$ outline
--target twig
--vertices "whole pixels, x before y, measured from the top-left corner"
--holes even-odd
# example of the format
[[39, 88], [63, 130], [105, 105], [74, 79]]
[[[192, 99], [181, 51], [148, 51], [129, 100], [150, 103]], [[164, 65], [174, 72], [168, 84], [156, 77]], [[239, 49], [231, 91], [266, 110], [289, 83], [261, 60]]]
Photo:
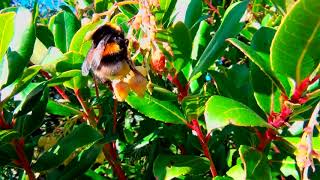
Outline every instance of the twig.
[[34, 173], [33, 173], [29, 162], [25, 154], [24, 149], [24, 139], [22, 138], [18, 140], [16, 138], [13, 142], [13, 144], [15, 148], [17, 155], [19, 159], [17, 160], [17, 164], [23, 167], [27, 174], [30, 180], [34, 180], [36, 179]]
[[192, 124], [189, 124], [188, 127], [195, 131], [197, 135], [198, 139], [200, 143], [205, 156], [209, 159], [210, 163], [210, 170], [213, 177], [217, 176], [217, 172], [213, 161], [208, 147], [206, 139], [203, 134], [201, 130], [199, 125], [198, 120], [194, 119], [193, 121], [192, 119]]
[[[69, 97], [68, 97], [62, 89], [58, 86], [54, 86], [54, 87], [63, 99], [68, 100], [66, 101], [70, 101]], [[43, 70], [40, 70], [40, 73], [48, 80], [52, 79], [52, 78], [49, 74], [49, 73]]]

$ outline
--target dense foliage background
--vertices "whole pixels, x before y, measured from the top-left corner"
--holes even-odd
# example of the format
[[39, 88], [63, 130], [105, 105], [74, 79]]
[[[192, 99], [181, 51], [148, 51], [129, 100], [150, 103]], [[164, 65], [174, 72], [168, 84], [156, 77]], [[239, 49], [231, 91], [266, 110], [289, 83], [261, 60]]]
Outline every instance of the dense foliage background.
[[[320, 1], [316, 0], [202, 0], [130, 0], [124, 1], [100, 0], [30, 1], [1, 0], [0, 6], [0, 179], [174, 179], [280, 179], [320, 179], [320, 141], [319, 137], [320, 53]], [[91, 75], [82, 77], [81, 66], [91, 46], [91, 42], [86, 36], [106, 22], [118, 24], [124, 30], [129, 42], [128, 46], [130, 57], [138, 69], [148, 81], [148, 85], [128, 88], [115, 88], [110, 82], [102, 83]]]

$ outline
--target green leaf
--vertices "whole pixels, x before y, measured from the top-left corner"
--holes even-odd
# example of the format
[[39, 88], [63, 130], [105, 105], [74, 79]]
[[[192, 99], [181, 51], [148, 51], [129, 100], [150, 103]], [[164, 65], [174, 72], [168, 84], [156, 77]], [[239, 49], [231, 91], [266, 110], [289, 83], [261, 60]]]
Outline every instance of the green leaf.
[[180, 71], [184, 66], [186, 63], [190, 58], [191, 53], [192, 49], [192, 42], [190, 33], [184, 23], [180, 22], [178, 22], [174, 27], [172, 30], [172, 33], [173, 43], [169, 45], [171, 45], [174, 55], [174, 62], [176, 70], [176, 73]]
[[41, 59], [40, 65], [42, 66], [43, 70], [44, 70], [53, 74], [56, 72], [56, 66], [58, 62], [62, 60], [63, 57], [64, 59], [64, 54], [58, 48], [54, 47], [50, 47], [47, 52], [45, 56]]
[[73, 179], [80, 176], [86, 172], [95, 162], [102, 149], [102, 145], [98, 145], [94, 144], [94, 145], [78, 154], [78, 156], [73, 159], [64, 169], [62, 173], [60, 174], [59, 179], [63, 180], [65, 179], [66, 180]]
[[169, 43], [173, 51], [174, 57], [172, 57], [169, 55], [167, 55], [167, 59], [168, 57], [174, 64], [175, 69], [176, 67], [176, 73], [177, 73], [191, 60], [190, 57], [192, 49], [192, 41], [190, 33], [188, 29], [183, 22], [179, 22], [175, 24], [175, 26], [168, 31], [164, 32], [157, 33], [157, 37], [158, 39]]
[[[272, 112], [280, 112], [280, 92], [268, 76], [255, 64], [251, 64], [251, 71], [250, 73], [254, 91], [254, 95], [257, 102], [261, 109], [268, 114]], [[272, 40], [275, 34], [275, 30], [267, 27], [262, 27], [255, 33], [252, 40], [251, 45], [255, 50], [260, 52], [269, 53]], [[270, 62], [269, 58], [263, 60], [267, 63]], [[264, 56], [267, 57], [269, 56]]]
[[17, 98], [21, 99], [21, 101], [19, 105], [16, 108], [13, 113], [14, 117], [15, 117], [26, 114], [33, 109], [35, 105], [39, 102], [43, 94], [43, 90], [45, 89], [46, 85], [46, 83], [31, 83], [22, 91], [18, 94], [16, 96], [15, 100], [19, 99]]
[[112, 6], [112, 2], [111, 2], [108, 0], [95, 0], [94, 2], [95, 12], [98, 13], [104, 12], [108, 10], [108, 5], [111, 4]]
[[208, 97], [207, 96], [199, 95], [191, 95], [193, 96], [188, 96], [183, 99], [181, 103], [182, 108], [184, 111], [189, 120], [195, 119], [199, 119], [198, 118], [204, 111], [205, 104], [208, 99]]
[[48, 103], [46, 111], [47, 113], [56, 115], [65, 116], [70, 116], [82, 114], [82, 112], [72, 106], [68, 104], [64, 104], [56, 102], [52, 100], [49, 100]]
[[16, 14], [14, 22], [15, 23], [14, 27], [15, 31], [13, 38], [10, 44], [10, 47], [12, 52], [16, 52], [21, 56], [24, 58], [25, 63], [24, 66], [28, 62], [30, 57], [31, 57], [35, 40], [35, 26], [33, 23], [33, 19], [32, 14], [28, 9], [22, 8], [18, 8]]
[[225, 48], [226, 44], [225, 40], [238, 34], [242, 28], [244, 24], [245, 23], [239, 22], [242, 17], [245, 11], [249, 1], [248, 0], [244, 0], [244, 1], [239, 2], [232, 4], [234, 5], [229, 6], [222, 20], [222, 22], [219, 28], [212, 39], [211, 40], [198, 61], [190, 77], [190, 80], [193, 76], [198, 75], [194, 78], [197, 78], [211, 66], [214, 62], [214, 60], [218, 58], [220, 54], [223, 50]]
[[209, 171], [209, 166], [210, 164], [207, 158], [197, 157], [199, 156], [183, 155], [168, 155], [160, 154], [155, 160], [153, 165], [153, 169], [154, 175], [158, 180], [171, 179], [175, 178], [180, 176], [189, 174], [190, 175], [202, 175], [208, 171]]
[[9, 130], [1, 130], [0, 133], [0, 142], [1, 146], [2, 144], [11, 142], [11, 140], [12, 140], [19, 137], [19, 133], [18, 132], [11, 129]]
[[241, 145], [239, 149], [239, 153], [243, 164], [244, 164], [244, 168], [246, 173], [246, 179], [252, 179], [271, 180], [272, 178], [271, 173], [271, 169], [268, 163], [268, 160], [264, 154], [264, 153], [259, 151], [254, 148], [248, 146], [242, 145]]
[[21, 135], [25, 137], [29, 135], [41, 126], [43, 122], [44, 117], [46, 112], [45, 112], [48, 100], [49, 91], [47, 87], [43, 92], [42, 96], [39, 102], [34, 104], [32, 107], [31, 114], [24, 115], [17, 118], [16, 121], [15, 129], [17, 129]]
[[211, 73], [213, 77], [216, 82], [216, 86], [218, 91], [220, 95], [230, 98], [243, 103], [253, 108], [255, 108], [251, 102], [254, 101], [253, 92], [252, 86], [250, 80], [250, 72], [249, 74], [250, 69], [244, 64], [240, 65], [238, 64], [234, 64], [223, 72], [212, 71], [208, 71]]
[[278, 78], [272, 70], [271, 70], [269, 62], [268, 62], [260, 55], [263, 55], [263, 53], [258, 54], [253, 48], [238, 40], [233, 38], [229, 39], [228, 40], [228, 41], [240, 50], [247, 56], [251, 59], [250, 60], [258, 66], [273, 82], [281, 91], [283, 93], [287, 94], [287, 92]]
[[14, 21], [15, 13], [13, 12], [7, 12], [9, 13], [0, 14], [0, 26], [2, 27], [0, 30], [0, 61], [2, 61], [2, 59], [8, 48], [12, 38], [14, 34]]
[[201, 54], [202, 54], [209, 42], [211, 37], [210, 34], [210, 32], [214, 29], [205, 21], [203, 21], [201, 22], [195, 37], [193, 43], [192, 51], [191, 55], [192, 59], [198, 59]]
[[156, 12], [156, 14], [155, 15], [157, 20], [160, 20], [161, 24], [165, 24], [166, 25], [170, 24], [170, 18], [172, 15], [177, 2], [177, 0], [160, 0], [160, 10]]
[[29, 10], [22, 8], [18, 8], [16, 14], [14, 21], [14, 27], [15, 31], [14, 35], [10, 44], [10, 51], [7, 52], [7, 56], [0, 62], [0, 89], [5, 85], [9, 85], [19, 77], [22, 73], [25, 67], [28, 63], [32, 54], [35, 40], [35, 27], [33, 23], [32, 15]]
[[287, 177], [291, 176], [294, 177], [295, 179], [299, 179], [300, 178], [299, 176], [299, 172], [297, 168], [296, 167], [296, 163], [295, 159], [294, 159], [289, 156], [287, 156], [287, 158], [282, 161], [280, 170], [286, 178]]
[[80, 28], [74, 35], [70, 44], [70, 46], [69, 50], [80, 54], [85, 57], [91, 47], [92, 42], [90, 40], [86, 40], [86, 36], [88, 32], [95, 30], [100, 24], [101, 26], [102, 21], [97, 21], [99, 22], [90, 23]]
[[125, 15], [121, 13], [119, 13], [112, 17], [111, 22], [112, 23], [119, 25], [124, 32], [128, 32], [129, 28], [129, 26], [127, 22], [131, 20]]
[[40, 71], [41, 67], [39, 66], [32, 66], [30, 67], [24, 71], [22, 77], [18, 79], [13, 83], [0, 91], [0, 101], [0, 107], [8, 100], [13, 96], [18, 93], [26, 87], [38, 73]]
[[48, 86], [50, 87], [63, 84], [64, 83], [71, 80], [73, 78], [78, 74], [79, 76], [79, 70], [72, 70], [64, 72], [53, 78], [48, 81]]
[[85, 124], [81, 124], [71, 132], [71, 133], [59, 140], [57, 144], [55, 145], [50, 149], [42, 154], [33, 166], [34, 171], [42, 171], [50, 169], [56, 167], [60, 164], [67, 158], [68, 158], [70, 154], [76, 150], [76, 149], [95, 142], [100, 139], [102, 139], [102, 135], [97, 130], [90, 126]]
[[44, 25], [37, 25], [36, 28], [36, 37], [48, 48], [52, 46], [54, 46], [54, 38], [52, 33], [48, 28], [48, 26]]
[[253, 126], [266, 127], [271, 127], [264, 120], [248, 107], [241, 103], [225, 97], [219, 96], [213, 96], [207, 101], [206, 105], [204, 115], [205, 113], [205, 119], [208, 132], [214, 129], [221, 128], [228, 125], [228, 124], [232, 124], [238, 126], [248, 126], [255, 127]]
[[173, 103], [166, 101], [162, 101], [158, 100], [147, 94], [143, 97], [140, 97], [132, 93], [127, 97], [126, 101], [130, 106], [147, 116], [156, 120], [168, 123], [178, 124], [182, 124], [187, 122], [187, 121], [177, 106], [176, 107]]
[[276, 34], [271, 46], [271, 66], [273, 70], [289, 77], [296, 81], [296, 83], [300, 83], [304, 79], [310, 75], [315, 68], [319, 63], [319, 59], [313, 59], [310, 50], [310, 48], [316, 39], [320, 38], [320, 14], [317, 13], [320, 6], [320, 1], [316, 0], [299, 0], [294, 6], [291, 10], [286, 16], [282, 22]]
[[234, 179], [242, 179], [242, 180], [246, 179], [245, 176], [245, 172], [242, 167], [241, 164], [236, 164], [236, 165], [230, 168], [226, 173], [226, 174]]
[[15, 149], [12, 145], [11, 143], [7, 143], [3, 144], [0, 144], [0, 166], [2, 166], [6, 165], [13, 162], [12, 161], [12, 160], [17, 159], [18, 159], [18, 157], [16, 153], [15, 154]]
[[86, 86], [87, 84], [88, 77], [86, 77], [82, 76], [81, 70], [72, 70], [74, 71], [70, 71], [67, 73], [72, 73], [74, 77], [70, 80], [69, 81], [65, 81], [63, 84], [64, 86], [74, 90], [80, 89]]
[[72, 39], [74, 35], [81, 26], [80, 22], [74, 14], [68, 11], [63, 11], [51, 17], [49, 23], [49, 28], [53, 34], [54, 36], [54, 40], [56, 47], [57, 47], [64, 53], [68, 51]]
[[185, 25], [190, 29], [196, 23], [200, 17], [202, 13], [202, 2], [197, 0], [191, 0], [191, 1], [188, 6], [186, 13], [186, 15], [184, 21]]
[[63, 72], [71, 70], [76, 70], [74, 69], [80, 70], [83, 62], [85, 58], [85, 57], [80, 54], [76, 52], [69, 52], [65, 54], [64, 53], [63, 59], [62, 57], [56, 65], [56, 70], [59, 72]]

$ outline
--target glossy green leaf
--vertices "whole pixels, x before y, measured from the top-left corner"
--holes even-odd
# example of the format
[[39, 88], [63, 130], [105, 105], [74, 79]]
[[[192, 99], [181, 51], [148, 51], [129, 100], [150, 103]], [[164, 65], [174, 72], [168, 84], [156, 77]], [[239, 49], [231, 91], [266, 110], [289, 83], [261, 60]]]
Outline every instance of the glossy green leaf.
[[59, 140], [57, 144], [55, 145], [50, 149], [42, 154], [33, 166], [32, 168], [37, 171], [42, 171], [50, 169], [54, 167], [56, 167], [60, 164], [67, 158], [68, 158], [70, 154], [76, 150], [76, 149], [95, 142], [100, 139], [102, 139], [102, 135], [97, 130], [90, 126], [85, 124], [81, 124], [73, 130], [72, 129], [71, 133]]
[[169, 55], [166, 57], [170, 59], [169, 60], [173, 61], [176, 72], [177, 74], [187, 63], [187, 62], [191, 60], [190, 57], [192, 49], [192, 41], [190, 33], [188, 29], [185, 25], [185, 24], [181, 22], [177, 22], [174, 27], [167, 32], [163, 32], [157, 33], [158, 38], [163, 41], [168, 42], [171, 47], [173, 51], [174, 57], [172, 57]]
[[273, 82], [282, 92], [286, 94], [286, 89], [285, 89], [280, 81], [273, 71], [271, 70], [270, 65], [267, 61], [263, 58], [260, 56], [264, 54], [262, 53], [258, 54], [253, 48], [238, 40], [233, 38], [227, 40], [240, 50], [247, 56], [251, 59], [250, 60], [258, 66]]
[[170, 18], [172, 15], [177, 2], [177, 0], [160, 0], [160, 9], [158, 14], [158, 11], [155, 15], [158, 21], [158, 19], [160, 19], [162, 24], [168, 25], [171, 24]]
[[299, 176], [299, 171], [296, 165], [296, 163], [295, 159], [294, 159], [289, 156], [287, 156], [287, 158], [283, 160], [281, 166], [280, 170], [286, 178], [287, 177], [291, 176], [294, 177], [296, 179], [297, 179], [301, 178]]
[[48, 100], [48, 98], [49, 92], [47, 87], [43, 92], [41, 98], [38, 102], [33, 104], [31, 112], [26, 115], [23, 116], [19, 116], [16, 120], [15, 130], [16, 128], [22, 136], [28, 136], [42, 125], [44, 116], [46, 112], [45, 111]]
[[[280, 112], [280, 92], [268, 76], [255, 64], [251, 64], [251, 79], [253, 86], [255, 99], [262, 110], [268, 114], [272, 112]], [[275, 33], [275, 30], [267, 27], [262, 27], [255, 33], [252, 40], [251, 45], [256, 51], [258, 51], [269, 54], [270, 50], [271, 43]], [[269, 58], [263, 60], [267, 63], [270, 62]], [[267, 57], [269, 56], [264, 56]]]
[[85, 57], [91, 47], [92, 42], [90, 40], [86, 40], [86, 35], [97, 28], [100, 24], [101, 26], [102, 21], [97, 21], [99, 22], [90, 23], [80, 28], [74, 35], [70, 44], [70, 46], [69, 50], [80, 54]]
[[140, 97], [132, 93], [127, 97], [126, 101], [130, 106], [147, 116], [156, 120], [168, 123], [179, 124], [187, 123], [185, 122], [187, 121], [177, 106], [170, 102], [166, 101], [162, 101], [158, 100], [147, 94], [143, 97]]
[[22, 77], [18, 79], [13, 83], [0, 91], [1, 97], [0, 106], [14, 95], [21, 91], [22, 90], [31, 82], [33, 78], [37, 75], [41, 68], [40, 66], [32, 66], [30, 67], [24, 71]]
[[11, 129], [9, 130], [1, 130], [0, 133], [0, 144], [2, 144], [11, 142], [11, 140], [12, 140], [19, 137], [19, 133], [18, 132]]
[[262, 127], [270, 127], [270, 125], [248, 107], [241, 103], [225, 97], [219, 96], [212, 96], [207, 102], [205, 108], [205, 119], [208, 132], [209, 131], [219, 128], [222, 128], [227, 125], [232, 124], [238, 126], [248, 126], [253, 127], [257, 126]]
[[12, 162], [12, 160], [17, 159], [18, 157], [16, 153], [15, 154], [15, 150], [11, 143], [3, 143], [5, 144], [0, 144], [0, 166], [3, 166], [8, 164]]
[[50, 18], [49, 27], [54, 36], [54, 38], [55, 46], [59, 48], [62, 52], [67, 52], [69, 49], [70, 44], [73, 37], [76, 32], [77, 32], [81, 25], [79, 20], [77, 18], [73, 13], [67, 11], [63, 11], [55, 15]]
[[191, 0], [190, 4], [189, 4], [187, 9], [186, 14], [184, 21], [185, 25], [190, 29], [196, 23], [200, 17], [202, 13], [202, 2], [197, 0]]
[[113, 4], [109, 1], [111, 0], [94, 0], [94, 2], [95, 12], [100, 13], [105, 11], [108, 10], [108, 5], [112, 5]]
[[0, 14], [0, 26], [2, 27], [0, 30], [0, 61], [2, 61], [2, 59], [8, 48], [14, 33], [14, 21], [15, 13], [13, 12], [7, 12], [9, 13]]
[[230, 67], [223, 72], [211, 71], [209, 71], [213, 78], [216, 82], [216, 86], [218, 91], [220, 95], [230, 98], [243, 103], [254, 109], [255, 108], [251, 102], [254, 101], [253, 92], [252, 86], [250, 80], [250, 69], [244, 64], [240, 65], [236, 64]]
[[53, 78], [48, 81], [48, 86], [50, 87], [63, 84], [64, 83], [71, 80], [73, 78], [77, 75], [79, 75], [79, 70], [72, 70], [64, 72]]
[[102, 146], [100, 145], [96, 145], [96, 144], [78, 154], [64, 169], [62, 173], [60, 175], [59, 179], [63, 180], [67, 180], [75, 178], [80, 176], [86, 172], [95, 162], [102, 149]]
[[198, 61], [190, 77], [191, 78], [196, 75], [198, 75], [194, 78], [197, 78], [211, 66], [214, 62], [214, 60], [218, 58], [223, 50], [225, 48], [226, 44], [225, 40], [238, 34], [242, 28], [244, 24], [244, 23], [240, 22], [241, 19], [246, 9], [249, 0], [239, 2], [235, 3], [228, 8], [223, 17], [222, 22], [219, 28], [212, 39], [211, 40]]
[[203, 114], [204, 110], [205, 104], [208, 98], [207, 96], [199, 95], [195, 95], [191, 96], [188, 96], [183, 99], [181, 103], [182, 108], [184, 111], [189, 120], [196, 119], [198, 119], [199, 116]]
[[131, 20], [128, 17], [121, 13], [118, 14], [112, 17], [111, 22], [112, 23], [119, 25], [124, 32], [128, 32], [129, 28], [129, 26], [127, 22]]
[[10, 47], [12, 52], [16, 52], [21, 56], [23, 57], [25, 62], [23, 63], [27, 63], [32, 54], [35, 40], [35, 26], [33, 23], [33, 19], [32, 14], [28, 9], [22, 8], [18, 8], [16, 14], [14, 22], [15, 23], [14, 28], [15, 28], [15, 32], [12, 40], [10, 44]]
[[15, 96], [19, 96], [15, 98], [17, 100], [18, 98], [22, 100], [21, 101], [19, 105], [16, 108], [13, 113], [15, 117], [26, 114], [33, 109], [35, 105], [39, 102], [43, 94], [43, 90], [45, 89], [46, 85], [46, 83], [30, 83], [25, 89]]
[[309, 76], [318, 64], [320, 59], [313, 59], [312, 54], [311, 56], [310, 48], [316, 39], [320, 38], [320, 14], [317, 13], [320, 6], [320, 2], [317, 0], [299, 0], [294, 6], [291, 10], [286, 16], [282, 22], [278, 30], [272, 43], [271, 50], [271, 68], [275, 71], [285, 75], [291, 78], [299, 83], [304, 79]]
[[54, 38], [52, 33], [48, 28], [46, 25], [37, 25], [36, 28], [36, 37], [48, 48], [52, 46], [54, 46]]
[[49, 100], [46, 109], [47, 113], [56, 115], [65, 116], [69, 116], [78, 115], [82, 114], [82, 112], [72, 106], [73, 105], [59, 103], [55, 101], [51, 100]]
[[179, 176], [188, 174], [190, 175], [194, 174], [195, 175], [200, 175], [205, 173], [209, 171], [209, 164], [210, 164], [207, 158], [197, 157], [199, 156], [183, 155], [168, 155], [160, 154], [155, 160], [153, 165], [153, 169], [154, 175], [158, 180], [163, 180], [172, 179]]
[[36, 39], [34, 47], [33, 53], [30, 59], [31, 62], [36, 65], [40, 65], [46, 55], [47, 55], [48, 51], [48, 50], [44, 44], [37, 38]]
[[77, 90], [82, 88], [86, 86], [87, 84], [87, 82], [88, 78], [83, 76], [82, 75], [81, 70], [76, 70], [68, 72], [71, 73], [75, 76], [72, 79], [63, 83], [64, 86], [74, 90]]
[[211, 37], [210, 33], [212, 30], [212, 26], [209, 25], [206, 21], [202, 21], [200, 24], [199, 28], [194, 39], [193, 44], [192, 51], [191, 55], [192, 59], [198, 59], [201, 54], [202, 54], [209, 42]]
[[245, 177], [245, 172], [242, 167], [241, 164], [236, 164], [227, 171], [226, 174], [234, 179], [239, 179], [243, 180], [247, 179]]
[[81, 70], [81, 67], [83, 62], [85, 58], [85, 57], [78, 53], [74, 52], [69, 52], [65, 54], [64, 53], [63, 59], [62, 57], [56, 65], [56, 70], [59, 72], [63, 72], [71, 70], [75, 70], [76, 69]]
[[41, 63], [40, 64], [44, 70], [53, 74], [56, 72], [56, 66], [58, 62], [62, 60], [63, 57], [64, 59], [64, 54], [58, 48], [54, 47], [50, 47], [47, 52], [45, 56], [41, 59]]
[[239, 152], [243, 165], [244, 163], [244, 167], [246, 174], [246, 179], [252, 179], [271, 180], [272, 178], [271, 173], [271, 169], [269, 165], [268, 160], [264, 153], [259, 151], [254, 148], [243, 145], [239, 147]]
[[35, 27], [33, 23], [32, 15], [30, 11], [24, 8], [18, 8], [14, 20], [14, 26], [15, 32], [13, 37], [9, 46], [10, 50], [0, 63], [0, 89], [5, 85], [9, 85], [19, 77], [22, 73], [25, 67], [28, 63], [32, 54], [35, 40]]

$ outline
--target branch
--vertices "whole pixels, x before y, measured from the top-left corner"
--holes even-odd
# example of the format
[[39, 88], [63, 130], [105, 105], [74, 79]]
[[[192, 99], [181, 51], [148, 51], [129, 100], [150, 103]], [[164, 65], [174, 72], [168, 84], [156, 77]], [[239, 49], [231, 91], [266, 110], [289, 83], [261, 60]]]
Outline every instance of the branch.
[[23, 168], [26, 172], [30, 180], [36, 180], [34, 173], [33, 173], [29, 162], [25, 154], [24, 149], [24, 139], [22, 138], [18, 140], [17, 139], [13, 141], [13, 144], [15, 148], [15, 150], [19, 159], [17, 160], [16, 164], [17, 164], [23, 167]]
[[217, 172], [213, 161], [208, 147], [206, 139], [203, 134], [199, 125], [198, 120], [194, 119], [193, 121], [192, 119], [192, 124], [189, 124], [188, 127], [195, 131], [197, 135], [198, 139], [200, 143], [205, 156], [209, 159], [210, 163], [210, 170], [213, 177], [217, 176]]

